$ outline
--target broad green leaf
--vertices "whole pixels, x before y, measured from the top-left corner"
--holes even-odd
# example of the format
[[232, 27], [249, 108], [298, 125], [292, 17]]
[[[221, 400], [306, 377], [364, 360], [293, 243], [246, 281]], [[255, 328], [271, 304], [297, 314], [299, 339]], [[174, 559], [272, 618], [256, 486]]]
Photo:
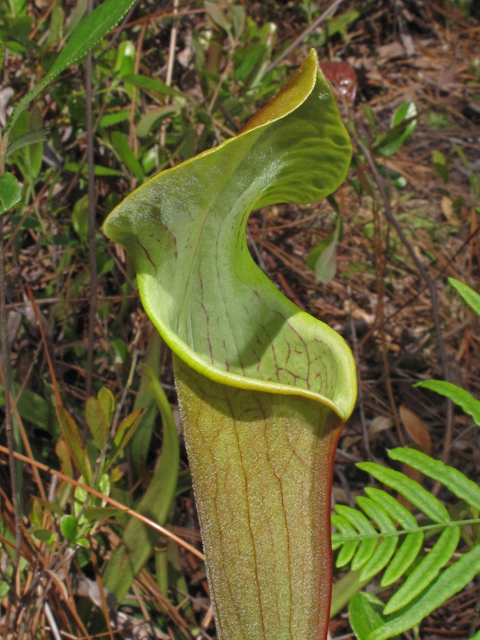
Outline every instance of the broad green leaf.
[[462, 408], [466, 413], [472, 417], [476, 425], [480, 427], [480, 401], [475, 398], [468, 392], [462, 388], [452, 383], [445, 381], [429, 380], [414, 384], [415, 387], [420, 387], [429, 389], [439, 394], [447, 397], [453, 402]]
[[378, 480], [383, 483], [399, 492], [426, 515], [436, 522], [441, 522], [450, 521], [450, 517], [445, 507], [433, 496], [420, 485], [399, 472], [379, 465], [375, 463], [366, 462], [357, 464], [358, 468], [370, 474]]
[[92, 434], [96, 445], [100, 452], [102, 451], [108, 438], [109, 424], [102, 406], [96, 398], [91, 397], [87, 399], [85, 410], [85, 418]]
[[[163, 441], [162, 452], [155, 469], [154, 475], [147, 490], [136, 511], [161, 525], [165, 525], [169, 511], [177, 486], [180, 454], [177, 430], [170, 406], [157, 377], [144, 365], [147, 374], [150, 378], [150, 390], [162, 415], [163, 433]], [[158, 541], [158, 533], [150, 527], [132, 516], [126, 527], [119, 547], [108, 562], [104, 579], [105, 586], [116, 595], [118, 601], [121, 602], [137, 575], [147, 561]], [[140, 409], [135, 412], [141, 418], [145, 409]]]
[[104, 232], [127, 249], [135, 265], [142, 303], [166, 343], [172, 348], [179, 400], [200, 518], [218, 630], [224, 640], [287, 637], [292, 628], [298, 640], [322, 635], [327, 626], [330, 585], [330, 541], [328, 504], [331, 479], [330, 474], [338, 428], [351, 412], [356, 398], [356, 377], [352, 354], [340, 336], [286, 299], [258, 268], [249, 253], [244, 233], [250, 211], [281, 202], [309, 203], [333, 193], [346, 176], [352, 149], [329, 87], [319, 70], [313, 50], [282, 91], [235, 136], [217, 147], [157, 175], [131, 195], [110, 214], [104, 225]]
[[382, 616], [383, 602], [373, 595], [365, 592], [361, 592], [354, 595], [349, 606], [349, 619], [353, 630], [358, 640], [367, 640], [372, 632], [384, 625], [384, 620]]
[[6, 172], [0, 179], [0, 215], [2, 215], [14, 206], [21, 198], [21, 188], [16, 177], [11, 172]]
[[113, 146], [121, 161], [124, 162], [127, 167], [139, 181], [144, 181], [144, 175], [143, 170], [140, 164], [128, 142], [128, 137], [120, 132], [116, 131], [112, 133], [112, 140]]
[[284, 201], [306, 203], [320, 199], [335, 189], [345, 177], [351, 153], [350, 142], [341, 122], [333, 96], [317, 67], [313, 52], [284, 90], [250, 121], [240, 134], [219, 146], [158, 175], [134, 192], [110, 214], [104, 225], [106, 235], [125, 246], [134, 260], [143, 304], [168, 345], [192, 367], [220, 383], [279, 394], [293, 394], [322, 401], [344, 418], [350, 413], [356, 394], [353, 359], [343, 340], [328, 326], [315, 320], [281, 295], [255, 264], [248, 251], [245, 236], [246, 219], [251, 210]]
[[98, 393], [98, 400], [103, 409], [106, 419], [108, 427], [109, 426], [114, 416], [115, 408], [115, 398], [108, 388], [102, 387]]
[[82, 241], [86, 241], [88, 234], [89, 221], [88, 200], [88, 195], [84, 195], [75, 203], [72, 214], [72, 225], [75, 231]]
[[371, 633], [368, 640], [385, 640], [410, 629], [417, 624], [447, 600], [460, 591], [472, 580], [480, 570], [480, 545], [465, 554], [441, 574], [438, 579], [405, 610], [389, 618], [384, 626]]
[[330, 617], [333, 618], [349, 603], [353, 596], [365, 586], [365, 581], [359, 581], [359, 575], [360, 571], [350, 571], [333, 584], [332, 591], [332, 595]]
[[63, 535], [66, 539], [70, 541], [74, 541], [77, 536], [78, 532], [78, 522], [77, 518], [69, 515], [64, 515], [60, 522], [60, 528]]
[[[16, 150], [10, 153], [11, 157], [10, 162], [16, 165], [22, 173], [25, 181], [32, 183], [39, 175], [42, 163], [43, 147], [43, 143], [38, 141], [33, 141], [30, 139], [38, 136], [43, 140], [44, 134], [37, 134], [37, 131], [41, 131], [43, 126], [43, 120], [40, 108], [35, 105], [31, 111], [21, 113], [15, 125], [11, 130], [9, 136], [13, 148], [17, 146], [17, 142], [20, 141]], [[22, 144], [25, 139], [30, 140], [29, 144]]]
[[421, 471], [427, 476], [435, 480], [440, 482], [448, 488], [459, 498], [464, 500], [471, 506], [480, 511], [480, 489], [476, 483], [469, 479], [462, 473], [458, 470], [428, 456], [417, 450], [397, 448], [389, 451], [388, 454], [391, 459], [400, 461], [412, 467]]
[[395, 153], [400, 149], [407, 138], [412, 134], [416, 127], [417, 121], [417, 109], [414, 102], [405, 102], [396, 110], [392, 119], [390, 131], [384, 136], [378, 140], [375, 146], [383, 156], [389, 157]]
[[50, 69], [41, 82], [18, 102], [7, 124], [7, 131], [10, 130], [21, 113], [30, 102], [53, 80], [66, 68], [81, 60], [122, 18], [131, 6], [135, 0], [104, 0], [99, 6], [80, 22]]
[[39, 529], [34, 529], [33, 532], [34, 537], [41, 541], [46, 543], [49, 545], [53, 543], [56, 539], [57, 535], [48, 529], [41, 528]]
[[449, 278], [448, 281], [457, 291], [462, 297], [469, 306], [474, 310], [476, 314], [480, 316], [480, 295], [476, 292], [470, 287], [464, 283], [460, 281], [453, 278]]
[[455, 527], [449, 527], [444, 530], [430, 552], [415, 568], [398, 591], [394, 594], [385, 607], [384, 612], [386, 614], [394, 613], [409, 603], [429, 585], [437, 576], [440, 571], [451, 558], [457, 547], [460, 537], [460, 526]]

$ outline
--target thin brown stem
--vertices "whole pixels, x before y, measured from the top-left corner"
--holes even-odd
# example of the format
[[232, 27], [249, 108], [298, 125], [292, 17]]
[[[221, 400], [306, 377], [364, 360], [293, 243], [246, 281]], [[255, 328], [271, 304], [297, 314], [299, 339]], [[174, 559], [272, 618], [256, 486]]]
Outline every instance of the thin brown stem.
[[384, 376], [387, 393], [390, 403], [394, 421], [401, 446], [405, 444], [395, 400], [390, 374], [387, 349], [384, 316], [384, 288], [385, 266], [385, 257], [382, 242], [382, 226], [381, 221], [376, 204], [374, 205], [375, 233], [376, 280], [377, 296], [376, 322], [379, 326], [379, 334], [384, 372]]
[[[91, 396], [95, 331], [97, 304], [97, 267], [95, 238], [96, 238], [95, 218], [96, 200], [94, 170], [94, 140], [93, 119], [92, 62], [92, 53], [88, 52], [86, 62], [86, 93], [87, 125], [87, 153], [88, 175], [88, 208], [89, 214], [88, 223], [88, 235], [90, 282], [89, 314], [88, 329], [87, 359], [86, 376], [86, 397]], [[93, 0], [88, 0], [87, 15], [93, 10]]]
[[[173, 74], [173, 68], [174, 64], [177, 35], [177, 29], [176, 22], [174, 19], [172, 26], [170, 35], [169, 52], [166, 76], [166, 85], [171, 86]], [[161, 147], [165, 147], [166, 133], [166, 120], [162, 124], [160, 136], [160, 143]], [[173, 15], [176, 16], [178, 12], [178, 7], [179, 3], [178, 0], [173, 0]], [[165, 104], [169, 104], [170, 100], [170, 96], [166, 96]]]
[[[14, 443], [12, 429], [12, 420], [10, 398], [9, 369], [9, 353], [7, 315], [5, 305], [6, 300], [5, 285], [5, 261], [3, 235], [3, 216], [0, 214], [0, 307], [1, 329], [1, 363], [4, 393], [5, 428], [7, 441], [10, 475], [12, 499], [12, 503], [14, 511], [15, 527], [15, 550], [12, 579], [13, 586], [17, 583], [16, 579], [19, 563], [22, 538], [21, 520], [18, 500], [17, 487], [16, 464], [14, 456]], [[16, 588], [14, 587], [11, 592], [11, 599], [14, 599], [21, 594], [16, 592]], [[8, 624], [8, 616], [6, 616], [6, 624]]]
[[355, 324], [352, 312], [353, 305], [351, 288], [349, 284], [347, 289], [350, 305], [350, 323], [352, 340], [353, 352], [356, 365], [358, 388], [358, 403], [365, 453], [368, 461], [371, 461], [371, 453], [369, 445], [368, 431], [366, 422], [364, 406], [364, 397], [361, 373], [360, 364], [360, 360], [358, 352], [358, 344]]
[[[440, 320], [438, 297], [435, 283], [419, 259], [395, 217], [384, 187], [383, 181], [376, 167], [370, 152], [366, 146], [358, 139], [357, 144], [364, 154], [378, 188], [384, 207], [386, 217], [389, 222], [406, 248], [412, 260], [429, 289], [431, 298], [433, 317], [440, 359], [442, 365], [444, 380], [450, 381], [450, 374]], [[443, 460], [446, 464], [448, 460], [452, 440], [453, 428], [453, 406], [451, 401], [447, 398], [447, 421], [443, 452]]]

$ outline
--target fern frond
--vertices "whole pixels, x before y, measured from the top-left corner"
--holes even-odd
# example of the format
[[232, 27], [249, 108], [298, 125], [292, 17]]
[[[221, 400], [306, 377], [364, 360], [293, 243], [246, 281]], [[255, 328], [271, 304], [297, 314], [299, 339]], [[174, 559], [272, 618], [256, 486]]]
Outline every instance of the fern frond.
[[[358, 463], [358, 467], [406, 498], [420, 512], [416, 518], [394, 497], [385, 491], [374, 487], [366, 487], [364, 496], [357, 497], [358, 510], [338, 504], [332, 522], [338, 532], [332, 535], [334, 549], [340, 549], [337, 559], [337, 567], [344, 567], [350, 562], [352, 569], [361, 569], [359, 579], [366, 582], [385, 569], [381, 582], [382, 587], [390, 586], [409, 572], [403, 584], [385, 605], [383, 612], [385, 624], [369, 636], [369, 640], [384, 640], [409, 629], [462, 588], [480, 571], [480, 545], [475, 546], [458, 561], [454, 560], [463, 525], [480, 523], [480, 488], [459, 471], [413, 449], [395, 449], [388, 452], [390, 458], [419, 470], [426, 476], [441, 483], [471, 508], [471, 518], [464, 520], [453, 520], [443, 504], [418, 483], [395, 470], [373, 463]], [[430, 538], [438, 535], [438, 539], [428, 551], [423, 552], [425, 534]]]

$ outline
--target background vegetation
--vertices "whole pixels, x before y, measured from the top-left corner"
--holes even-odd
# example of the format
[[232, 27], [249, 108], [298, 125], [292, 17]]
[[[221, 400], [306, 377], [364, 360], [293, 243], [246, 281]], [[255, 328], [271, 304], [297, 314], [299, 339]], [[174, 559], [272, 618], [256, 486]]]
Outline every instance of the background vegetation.
[[[0, 38], [4, 46], [0, 107], [2, 137], [9, 121], [8, 144], [1, 145], [3, 191], [0, 206], [4, 274], [0, 272], [3, 346], [9, 360], [3, 362], [0, 404], [5, 405], [0, 460], [0, 620], [5, 638], [215, 638], [193, 495], [181, 431], [169, 353], [155, 333], [140, 304], [133, 270], [122, 248], [110, 244], [101, 233], [101, 223], [121, 198], [151, 176], [231, 137], [274, 94], [312, 46], [316, 48], [356, 148], [348, 180], [330, 200], [307, 206], [275, 206], [252, 214], [246, 234], [253, 257], [286, 296], [342, 333], [354, 350], [360, 377], [359, 405], [343, 432], [336, 458], [333, 495], [340, 533], [365, 485], [373, 485], [374, 468], [356, 463], [392, 464], [436, 495], [450, 520], [477, 520], [479, 511], [469, 498], [397, 457], [390, 461], [385, 450], [408, 444], [461, 470], [471, 481], [478, 482], [480, 435], [471, 415], [413, 383], [432, 378], [453, 382], [480, 395], [480, 336], [476, 316], [448, 282], [448, 275], [478, 288], [480, 273], [479, 215], [480, 211], [480, 30], [476, 3], [460, 0], [338, 0], [329, 15], [326, 1], [118, 2], [118, 17], [109, 8], [95, 25], [107, 25], [103, 33], [77, 30], [93, 7], [92, 1], [8, 0], [0, 6]], [[357, 526], [355, 547], [337, 543], [332, 638], [367, 637], [360, 622], [343, 608], [360, 588], [355, 604], [374, 617], [432, 549], [429, 535], [405, 575], [390, 583], [354, 556], [362, 534]], [[469, 578], [465, 588], [405, 634], [405, 638], [471, 638], [479, 627], [480, 584]], [[478, 544], [478, 524], [450, 528], [447, 570]], [[362, 496], [358, 503], [372, 522], [377, 544], [383, 525]], [[44, 87], [25, 111], [11, 111], [42, 80]], [[76, 43], [76, 55], [59, 65], [59, 52]], [[423, 510], [422, 525], [431, 526], [433, 513]], [[398, 500], [412, 511], [411, 495]]]

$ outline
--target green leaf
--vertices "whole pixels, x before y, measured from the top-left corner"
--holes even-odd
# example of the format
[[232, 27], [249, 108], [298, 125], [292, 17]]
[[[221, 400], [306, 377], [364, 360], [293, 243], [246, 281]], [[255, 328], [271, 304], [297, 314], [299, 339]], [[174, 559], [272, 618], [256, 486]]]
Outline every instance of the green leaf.
[[0, 215], [3, 214], [13, 207], [21, 198], [21, 188], [16, 177], [12, 173], [6, 172], [0, 179]]
[[74, 420], [62, 406], [57, 406], [56, 409], [57, 416], [60, 427], [65, 437], [73, 457], [87, 484], [91, 483], [92, 475], [92, 470], [87, 451], [84, 445], [76, 424]]
[[141, 118], [136, 127], [136, 133], [138, 137], [147, 137], [155, 127], [159, 125], [162, 120], [171, 115], [178, 112], [178, 108], [174, 106], [169, 105], [147, 113]]
[[145, 409], [141, 408], [134, 411], [122, 421], [115, 436], [111, 450], [108, 457], [107, 469], [113, 464], [113, 463], [132, 437], [139, 426], [145, 413]]
[[53, 80], [66, 68], [81, 60], [110, 30], [114, 28], [133, 4], [135, 0], [104, 0], [100, 5], [79, 23], [69, 40], [44, 78], [39, 84], [18, 102], [7, 124], [7, 132], [11, 129], [20, 114], [31, 101]]
[[[424, 536], [423, 532], [407, 534], [401, 545], [389, 563], [382, 578], [381, 585], [387, 586], [393, 583], [401, 577], [409, 568], [416, 558], [422, 546]], [[401, 525], [403, 529], [407, 529], [417, 528], [418, 524], [414, 516], [394, 498], [385, 492], [373, 487], [366, 487], [365, 491], [369, 497], [383, 507], [387, 514]]]
[[384, 614], [394, 613], [408, 604], [430, 584], [437, 576], [440, 571], [451, 558], [457, 547], [460, 537], [460, 526], [455, 527], [449, 527], [444, 530], [432, 549], [415, 568], [397, 592], [392, 597], [386, 605], [384, 610]]
[[87, 399], [85, 410], [85, 418], [92, 434], [96, 445], [100, 452], [102, 451], [108, 438], [109, 424], [101, 403], [95, 398], [91, 397]]
[[[389, 562], [395, 551], [398, 541], [398, 537], [387, 537], [380, 542], [369, 561], [363, 567], [360, 576], [360, 580], [369, 580], [383, 569]], [[370, 518], [375, 521], [382, 533], [395, 533], [396, 529], [385, 510], [371, 499], [360, 496], [357, 499], [357, 503]]]
[[325, 284], [329, 283], [335, 277], [336, 269], [336, 249], [339, 237], [341, 224], [341, 220], [338, 216], [334, 233], [328, 236], [328, 242], [326, 241], [321, 245], [321, 249], [318, 253], [316, 260], [314, 269], [316, 277], [316, 281]]
[[129, 144], [127, 135], [117, 131], [112, 133], [112, 140], [113, 146], [121, 161], [125, 163], [127, 167], [141, 183], [144, 179], [144, 175], [143, 170], [132, 149]]
[[468, 392], [462, 388], [449, 382], [434, 380], [429, 380], [417, 383], [413, 386], [429, 389], [439, 394], [447, 397], [463, 409], [466, 413], [472, 417], [476, 425], [480, 427], [480, 401], [475, 398]]
[[365, 582], [359, 580], [359, 575], [360, 571], [350, 571], [333, 584], [332, 591], [332, 597], [330, 615], [331, 619], [335, 616], [349, 603], [353, 596], [365, 586]]
[[[130, 442], [131, 458], [135, 472], [139, 475], [143, 475], [153, 433], [156, 418], [158, 410], [157, 405], [148, 388], [150, 378], [142, 368], [139, 388], [134, 405], [134, 409], [146, 408], [146, 412], [142, 419], [141, 424], [139, 429], [137, 429]], [[152, 325], [146, 353], [146, 357], [145, 362], [157, 377], [160, 375], [160, 368], [162, 344], [162, 340], [156, 328]]]
[[46, 129], [37, 129], [26, 134], [14, 140], [7, 148], [6, 157], [13, 153], [24, 146], [37, 143], [47, 141], [46, 133]]
[[375, 463], [366, 462], [357, 464], [358, 468], [370, 474], [378, 480], [398, 491], [413, 504], [419, 508], [423, 513], [436, 522], [443, 522], [450, 521], [450, 517], [445, 507], [433, 496], [420, 485], [416, 482], [396, 471], [379, 465]]
[[358, 640], [367, 640], [372, 632], [384, 625], [384, 621], [382, 615], [383, 602], [373, 595], [365, 592], [361, 592], [354, 595], [349, 606], [349, 619], [353, 630]]
[[388, 157], [394, 154], [400, 149], [407, 138], [412, 134], [416, 127], [417, 121], [417, 109], [414, 102], [405, 102], [396, 110], [392, 119], [391, 128], [389, 132], [378, 141], [375, 146], [383, 156]]
[[460, 281], [453, 278], [449, 278], [448, 281], [457, 291], [462, 297], [469, 306], [474, 310], [476, 314], [480, 316], [480, 295], [476, 292], [470, 287], [464, 283]]
[[75, 231], [81, 240], [85, 241], [88, 235], [89, 221], [88, 199], [88, 195], [85, 195], [75, 203], [72, 214], [72, 224]]
[[[55, 437], [60, 435], [54, 408], [50, 403], [40, 396], [28, 389], [23, 389], [21, 396], [17, 399], [17, 409], [21, 418], [43, 429]], [[0, 407], [4, 406], [4, 388], [0, 383]], [[19, 392], [21, 385], [15, 383], [14, 388], [14, 397]]]
[[111, 113], [107, 113], [101, 118], [100, 125], [101, 127], [106, 128], [120, 123], [129, 120], [130, 116], [130, 111], [125, 109]]
[[356, 377], [353, 356], [341, 336], [296, 307], [267, 279], [250, 256], [244, 231], [250, 211], [281, 202], [309, 203], [332, 193], [346, 177], [351, 155], [351, 145], [329, 86], [319, 70], [314, 50], [279, 94], [236, 135], [217, 147], [155, 176], [111, 212], [104, 225], [106, 235], [124, 246], [132, 257], [144, 307], [174, 355], [174, 368], [186, 441], [198, 505], [211, 588], [216, 605], [218, 630], [224, 640], [288, 637], [292, 628], [298, 638], [322, 637], [328, 624], [330, 580], [329, 515], [330, 470], [339, 427], [353, 409], [356, 395]]
[[[125, 246], [134, 260], [143, 303], [157, 328], [172, 349], [198, 371], [221, 382], [261, 391], [297, 395], [323, 401], [343, 417], [350, 413], [356, 394], [353, 359], [343, 340], [332, 329], [301, 312], [266, 279], [249, 255], [244, 234], [247, 215], [251, 211], [279, 201], [311, 202], [324, 197], [343, 181], [349, 165], [351, 146], [329, 87], [317, 70], [315, 56], [311, 55], [277, 99], [270, 103], [246, 125], [240, 134], [219, 146], [156, 176], [132, 194], [109, 215], [104, 225], [106, 235]], [[333, 367], [336, 373], [341, 366], [343, 384], [337, 384], [323, 372]], [[194, 238], [199, 247], [190, 249]]]
[[39, 529], [34, 529], [33, 532], [34, 537], [43, 542], [47, 543], [47, 545], [51, 545], [57, 537], [57, 535], [48, 529], [41, 528]]
[[161, 80], [157, 78], [151, 78], [146, 76], [135, 74], [128, 74], [123, 77], [123, 81], [136, 87], [154, 93], [165, 95], [183, 96], [184, 94], [180, 91], [167, 85]]
[[96, 521], [101, 520], [105, 518], [114, 517], [124, 514], [123, 510], [111, 507], [87, 507], [84, 512], [85, 519], [88, 521]]
[[60, 528], [63, 535], [67, 540], [71, 541], [75, 541], [78, 533], [78, 522], [77, 518], [69, 515], [65, 515], [60, 522]]
[[[340, 552], [337, 557], [336, 566], [340, 568], [349, 563], [353, 557], [359, 543], [358, 539], [344, 542], [344, 543]], [[340, 516], [335, 514], [331, 515], [331, 522], [343, 536], [355, 535], [356, 531], [348, 521]]]
[[460, 591], [472, 580], [480, 570], [480, 545], [465, 554], [456, 562], [444, 571], [439, 577], [411, 606], [388, 619], [386, 624], [370, 634], [368, 640], [385, 640], [410, 629], [417, 624], [447, 600]]
[[427, 476], [435, 480], [440, 482], [452, 491], [456, 497], [465, 500], [466, 503], [480, 511], [480, 489], [476, 483], [470, 480], [462, 473], [456, 469], [446, 465], [442, 461], [435, 460], [419, 451], [412, 449], [406, 449], [399, 448], [388, 451], [388, 454], [391, 459], [400, 461], [420, 471]]
[[[94, 165], [94, 176], [123, 176], [124, 174], [120, 171], [99, 165]], [[80, 169], [80, 165], [77, 163], [66, 163], [64, 168], [68, 171], [75, 172], [75, 173]], [[82, 167], [82, 173], [86, 175], [88, 167], [85, 163]]]
[[115, 399], [113, 395], [108, 388], [102, 387], [98, 393], [98, 400], [104, 412], [106, 419], [108, 427], [109, 426], [114, 416], [115, 408]]
[[381, 583], [381, 587], [389, 586], [395, 582], [406, 573], [415, 560], [423, 545], [424, 535], [423, 531], [416, 533], [411, 533], [407, 534], [404, 540], [389, 564], [382, 578]]
[[[149, 388], [157, 404], [162, 416], [163, 432], [163, 443], [162, 452], [156, 467], [153, 478], [144, 496], [136, 510], [161, 525], [165, 525], [177, 485], [180, 455], [178, 436], [174, 418], [168, 401], [158, 379], [153, 372], [143, 365], [146, 372], [150, 379]], [[150, 527], [137, 519], [132, 517], [129, 521], [122, 537], [122, 542], [108, 563], [104, 578], [105, 587], [116, 595], [118, 601], [122, 600], [139, 572], [150, 556], [158, 540], [158, 533]], [[141, 417], [145, 409], [139, 409], [135, 413]]]
[[[353, 525], [357, 529], [360, 534], [367, 535], [371, 535], [375, 536], [376, 532], [374, 528], [365, 516], [361, 512], [343, 505], [336, 505], [335, 510]], [[360, 547], [355, 556], [352, 562], [352, 569], [356, 570], [360, 568], [370, 559], [374, 552], [378, 540], [374, 537], [374, 538], [362, 540]]]

